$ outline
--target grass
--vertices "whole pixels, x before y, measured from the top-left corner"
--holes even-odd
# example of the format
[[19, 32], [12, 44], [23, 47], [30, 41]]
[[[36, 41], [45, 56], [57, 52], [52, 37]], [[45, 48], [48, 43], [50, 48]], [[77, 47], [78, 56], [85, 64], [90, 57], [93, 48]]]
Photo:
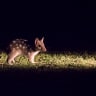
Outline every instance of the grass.
[[[48, 67], [57, 69], [62, 68], [73, 68], [77, 69], [84, 68], [96, 68], [96, 56], [95, 52], [94, 54], [88, 54], [87, 52], [81, 53], [83, 54], [77, 53], [67, 52], [63, 52], [61, 53], [41, 53], [36, 56], [35, 61], [40, 62], [37, 64], [31, 64], [28, 59], [29, 58], [27, 58], [24, 56], [19, 56], [15, 59], [16, 63], [12, 66], [24, 68], [32, 68], [30, 67], [34, 68], [38, 68], [43, 67], [50, 68]], [[0, 63], [3, 67], [4, 69], [4, 67], [7, 63], [7, 57], [8, 57], [6, 53], [2, 52], [1, 54], [0, 52]]]

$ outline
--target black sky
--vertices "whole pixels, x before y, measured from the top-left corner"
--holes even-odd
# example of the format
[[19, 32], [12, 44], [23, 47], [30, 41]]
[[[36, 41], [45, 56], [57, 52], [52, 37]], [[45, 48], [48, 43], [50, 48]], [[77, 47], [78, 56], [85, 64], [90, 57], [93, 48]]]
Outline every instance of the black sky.
[[41, 2], [25, 3], [27, 2], [19, 3], [21, 2], [17, 3], [16, 2], [10, 5], [9, 5], [6, 3], [5, 2], [3, 7], [1, 7], [1, 19], [0, 24], [1, 22], [0, 31], [0, 38], [1, 48], [5, 48], [10, 41], [16, 38], [25, 38], [29, 40], [31, 40], [36, 37], [42, 38], [40, 37], [44, 36], [45, 38], [45, 42], [48, 49], [49, 47], [49, 50], [71, 50], [75, 51], [80, 50], [85, 50], [96, 51], [96, 46], [95, 42], [96, 40], [95, 36], [96, 28], [96, 17], [95, 19], [96, 15], [95, 13], [96, 9], [92, 3], [90, 6], [90, 2], [84, 3], [86, 2], [75, 2], [71, 1], [61, 2], [43, 2], [39, 1]]

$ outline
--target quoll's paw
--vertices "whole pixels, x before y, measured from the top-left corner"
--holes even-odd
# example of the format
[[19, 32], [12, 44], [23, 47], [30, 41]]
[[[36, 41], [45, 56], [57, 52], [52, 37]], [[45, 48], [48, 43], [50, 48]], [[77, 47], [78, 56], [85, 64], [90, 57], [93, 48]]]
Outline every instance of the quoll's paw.
[[8, 64], [12, 66], [13, 65], [15, 64], [12, 62], [8, 62]]
[[11, 64], [13, 63], [9, 64], [11, 66], [14, 64]]

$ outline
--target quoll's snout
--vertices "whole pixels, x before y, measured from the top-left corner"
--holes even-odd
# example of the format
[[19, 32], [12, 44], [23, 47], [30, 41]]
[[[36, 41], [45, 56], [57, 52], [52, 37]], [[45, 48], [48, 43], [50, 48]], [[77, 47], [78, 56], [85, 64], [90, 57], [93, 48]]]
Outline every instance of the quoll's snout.
[[46, 52], [47, 50], [48, 49], [44, 48], [43, 52]]

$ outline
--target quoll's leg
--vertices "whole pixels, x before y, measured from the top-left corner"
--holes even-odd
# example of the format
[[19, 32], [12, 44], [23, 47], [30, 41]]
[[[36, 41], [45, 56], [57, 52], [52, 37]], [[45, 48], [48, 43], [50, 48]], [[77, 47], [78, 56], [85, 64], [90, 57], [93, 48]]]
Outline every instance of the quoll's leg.
[[13, 65], [14, 62], [15, 64], [15, 62], [14, 58], [9, 58], [8, 60], [8, 64]]
[[15, 57], [13, 55], [12, 51], [9, 55], [8, 60], [8, 64], [13, 65], [14, 62], [15, 64], [15, 59], [14, 61]]
[[36, 60], [34, 60], [36, 55], [40, 52], [38, 51], [34, 52], [28, 53], [28, 57], [30, 62], [33, 63], [39, 63], [34, 61]]
[[34, 58], [35, 60], [35, 56], [30, 56], [29, 59], [30, 62], [33, 63], [37, 63], [39, 62], [35, 62]]
[[8, 64], [13, 65], [14, 62], [15, 64], [15, 58], [22, 53], [18, 52], [19, 51], [13, 51], [9, 54], [8, 63]]

